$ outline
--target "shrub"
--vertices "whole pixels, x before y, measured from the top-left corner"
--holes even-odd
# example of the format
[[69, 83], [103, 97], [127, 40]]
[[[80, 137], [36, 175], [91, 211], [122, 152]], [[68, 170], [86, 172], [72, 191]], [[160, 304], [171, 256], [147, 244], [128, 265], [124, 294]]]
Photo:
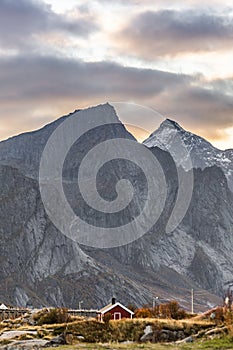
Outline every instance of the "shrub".
[[106, 313], [105, 315], [104, 313], [103, 320], [105, 324], [109, 324], [110, 321], [112, 317], [112, 314], [110, 313]]
[[214, 318], [214, 322], [215, 320], [216, 324], [220, 324], [223, 323], [224, 319], [224, 314], [223, 309], [222, 307], [218, 307], [214, 312], [215, 317]]
[[24, 340], [32, 340], [33, 338], [33, 336], [29, 334], [22, 334], [18, 336], [17, 339], [21, 341]]
[[111, 341], [112, 339], [112, 334], [110, 330], [109, 324], [101, 323], [95, 320], [96, 321], [83, 321], [72, 323], [69, 324], [67, 328], [67, 332], [71, 333], [75, 336], [80, 336], [80, 335], [84, 337], [86, 342], [94, 343]]
[[159, 313], [162, 318], [168, 318], [177, 319], [175, 320], [183, 319], [187, 317], [187, 313], [182, 309], [176, 301], [170, 301], [170, 302], [165, 304], [161, 304], [159, 307]]
[[228, 331], [229, 334], [232, 340], [233, 340], [233, 311], [231, 310], [227, 310], [224, 316], [226, 325], [227, 325]]
[[151, 311], [152, 317], [157, 318], [160, 316], [159, 305], [156, 305], [155, 307], [151, 309]]
[[136, 309], [135, 316], [137, 318], [151, 318], [152, 316], [151, 310], [148, 308], [141, 308], [137, 310]]
[[37, 338], [43, 338], [49, 335], [49, 331], [48, 331], [44, 329], [38, 329], [37, 332]]
[[49, 324], [54, 324], [65, 323], [69, 321], [70, 319], [70, 315], [69, 317], [67, 309], [63, 308], [55, 308], [53, 309], [48, 310], [46, 309], [44, 310], [38, 314], [34, 316], [34, 320], [36, 321], [38, 325]]
[[135, 317], [138, 318], [153, 318], [151, 317], [157, 318], [159, 317], [167, 319], [168, 318], [176, 319], [177, 320], [186, 318], [189, 316], [186, 312], [186, 311], [182, 309], [176, 301], [171, 301], [169, 302], [164, 304], [156, 305], [153, 309], [145, 307], [139, 309], [135, 311]]

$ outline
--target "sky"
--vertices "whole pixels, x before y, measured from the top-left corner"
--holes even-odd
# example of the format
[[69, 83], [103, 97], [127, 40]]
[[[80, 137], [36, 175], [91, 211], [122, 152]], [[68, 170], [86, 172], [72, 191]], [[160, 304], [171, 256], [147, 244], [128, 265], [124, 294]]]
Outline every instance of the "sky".
[[[233, 148], [233, 4], [231, 0], [91, 0], [0, 0], [0, 139], [2, 140], [19, 133], [39, 128], [63, 115], [78, 109], [109, 101], [124, 102], [154, 110], [164, 117], [175, 120], [185, 128], [204, 137], [220, 149]], [[153, 120], [144, 126], [143, 112], [137, 124], [153, 133], [155, 126]]]

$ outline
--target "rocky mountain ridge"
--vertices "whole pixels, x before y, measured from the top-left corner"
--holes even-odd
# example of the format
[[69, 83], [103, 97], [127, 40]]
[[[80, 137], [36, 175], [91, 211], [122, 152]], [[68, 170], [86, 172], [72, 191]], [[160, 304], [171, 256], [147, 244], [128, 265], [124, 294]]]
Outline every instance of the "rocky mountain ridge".
[[[170, 119], [166, 119], [160, 126], [160, 127], [151, 134], [148, 139], [143, 142], [148, 148], [157, 147], [161, 149], [169, 151], [171, 150], [172, 141], [179, 135], [179, 137], [184, 144], [191, 158], [192, 162], [192, 168], [198, 168], [203, 169], [207, 167], [215, 166], [215, 165], [221, 168], [226, 176], [228, 181], [229, 187], [233, 190], [233, 149], [224, 150], [220, 150], [214, 147], [212, 144], [201, 137], [183, 129], [178, 123]], [[191, 169], [186, 167], [185, 159], [179, 159], [180, 163], [186, 170]]]
[[[160, 218], [147, 234], [130, 244], [116, 248], [100, 249], [80, 245], [58, 231], [49, 218], [42, 203], [38, 182], [38, 170], [41, 154], [49, 137], [58, 125], [68, 118], [75, 118], [78, 124], [79, 110], [35, 132], [21, 135], [0, 143], [0, 214], [1, 218], [0, 233], [1, 284], [0, 289], [0, 301], [22, 306], [31, 305], [35, 306], [50, 305], [77, 307], [79, 301], [83, 300], [85, 307], [101, 307], [110, 300], [114, 293], [124, 304], [134, 303], [138, 305], [150, 302], [155, 295], [162, 300], [177, 298], [184, 306], [189, 307], [191, 287], [200, 293], [195, 307], [201, 309], [219, 302], [225, 283], [232, 279], [233, 269], [231, 258], [233, 243], [233, 195], [228, 186], [225, 172], [226, 168], [211, 160], [208, 166], [198, 166], [194, 170], [194, 189], [191, 204], [183, 220], [174, 232], [167, 234], [165, 228], [177, 195], [177, 175], [176, 166], [170, 154], [156, 140], [156, 132], [144, 143], [158, 159], [163, 169], [167, 181], [168, 191], [165, 206]], [[79, 198], [73, 188], [77, 181], [77, 169], [79, 160], [85, 151], [100, 141], [117, 137], [136, 141], [119, 122], [113, 107], [108, 104], [90, 108], [87, 112], [94, 118], [98, 115], [104, 115], [104, 120], [109, 120], [109, 125], [92, 131], [74, 144], [67, 157], [63, 171], [67, 184], [63, 186], [70, 202], [78, 213], [87, 217], [92, 213], [80, 205]], [[119, 179], [123, 170], [137, 187], [132, 211], [139, 210], [146, 195], [142, 174], [130, 163], [120, 162], [114, 165], [110, 162], [107, 168], [102, 169], [101, 186], [108, 184], [105, 195], [111, 199], [112, 187]], [[170, 121], [166, 121], [162, 126], [162, 135], [172, 135]], [[129, 209], [124, 212], [124, 219], [129, 218], [132, 213]], [[196, 142], [191, 148], [192, 154], [198, 147]], [[186, 143], [192, 136], [181, 130], [186, 136]], [[112, 218], [111, 224], [115, 225], [119, 218]], [[197, 160], [206, 149], [201, 147]], [[210, 148], [209, 144], [203, 140], [200, 144]], [[94, 220], [105, 220], [94, 216]], [[168, 136], [165, 144], [170, 145]], [[226, 154], [231, 155], [230, 149]]]

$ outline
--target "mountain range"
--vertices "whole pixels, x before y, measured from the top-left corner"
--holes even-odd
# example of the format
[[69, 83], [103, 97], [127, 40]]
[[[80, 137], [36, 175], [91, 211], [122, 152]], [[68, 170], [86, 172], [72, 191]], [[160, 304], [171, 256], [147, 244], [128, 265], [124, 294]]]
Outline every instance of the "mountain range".
[[[233, 243], [233, 150], [219, 151], [204, 139], [185, 130], [174, 121], [167, 119], [160, 126], [142, 145], [158, 160], [163, 171], [167, 186], [165, 205], [159, 218], [146, 234], [131, 243], [112, 248], [100, 248], [83, 245], [65, 235], [56, 228], [46, 211], [41, 196], [39, 184], [39, 170], [41, 155], [52, 133], [68, 119], [79, 125], [80, 109], [38, 130], [13, 137], [0, 143], [0, 250], [1, 268], [0, 301], [6, 303], [21, 306], [56, 306], [77, 307], [79, 302], [83, 300], [83, 308], [99, 308], [108, 303], [113, 295], [123, 303], [140, 306], [147, 303], [152, 304], [153, 297], [158, 297], [160, 301], [175, 299], [186, 308], [190, 308], [190, 290], [194, 289], [195, 311], [201, 310], [220, 303], [225, 288], [233, 279], [232, 249]], [[109, 103], [86, 109], [85, 114], [92, 119], [99, 118], [103, 125], [89, 131], [73, 144], [65, 160], [63, 170], [63, 185], [66, 196], [75, 213], [95, 226], [114, 227], [131, 220], [141, 211], [146, 201], [147, 187], [141, 170], [131, 162], [119, 159], [115, 162], [109, 162], [101, 168], [99, 179], [100, 194], [109, 201], [113, 200], [115, 195], [114, 186], [121, 178], [128, 179], [133, 184], [134, 190], [132, 202], [120, 215], [106, 216], [86, 206], [80, 193], [77, 189], [78, 173], [80, 162], [88, 151], [101, 142], [118, 138], [137, 142], [120, 122], [113, 107]], [[179, 185], [177, 167], [185, 174], [193, 173], [193, 184], [192, 199], [182, 220], [172, 232], [166, 232], [166, 226], [175, 204]], [[185, 159], [173, 159], [171, 149], [176, 136], [184, 143], [193, 167], [188, 166]]]

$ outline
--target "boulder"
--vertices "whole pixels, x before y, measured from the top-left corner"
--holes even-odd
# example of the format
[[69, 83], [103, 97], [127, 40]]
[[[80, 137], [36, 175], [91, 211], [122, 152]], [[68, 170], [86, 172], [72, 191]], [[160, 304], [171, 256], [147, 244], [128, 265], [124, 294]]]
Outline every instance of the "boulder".
[[140, 341], [144, 342], [151, 341], [152, 341], [153, 335], [153, 331], [151, 326], [149, 324], [144, 330], [144, 334], [140, 339]]
[[64, 333], [63, 333], [58, 336], [52, 339], [48, 342], [46, 343], [44, 347], [49, 347], [54, 346], [65, 345], [67, 344], [66, 339], [66, 337]]

